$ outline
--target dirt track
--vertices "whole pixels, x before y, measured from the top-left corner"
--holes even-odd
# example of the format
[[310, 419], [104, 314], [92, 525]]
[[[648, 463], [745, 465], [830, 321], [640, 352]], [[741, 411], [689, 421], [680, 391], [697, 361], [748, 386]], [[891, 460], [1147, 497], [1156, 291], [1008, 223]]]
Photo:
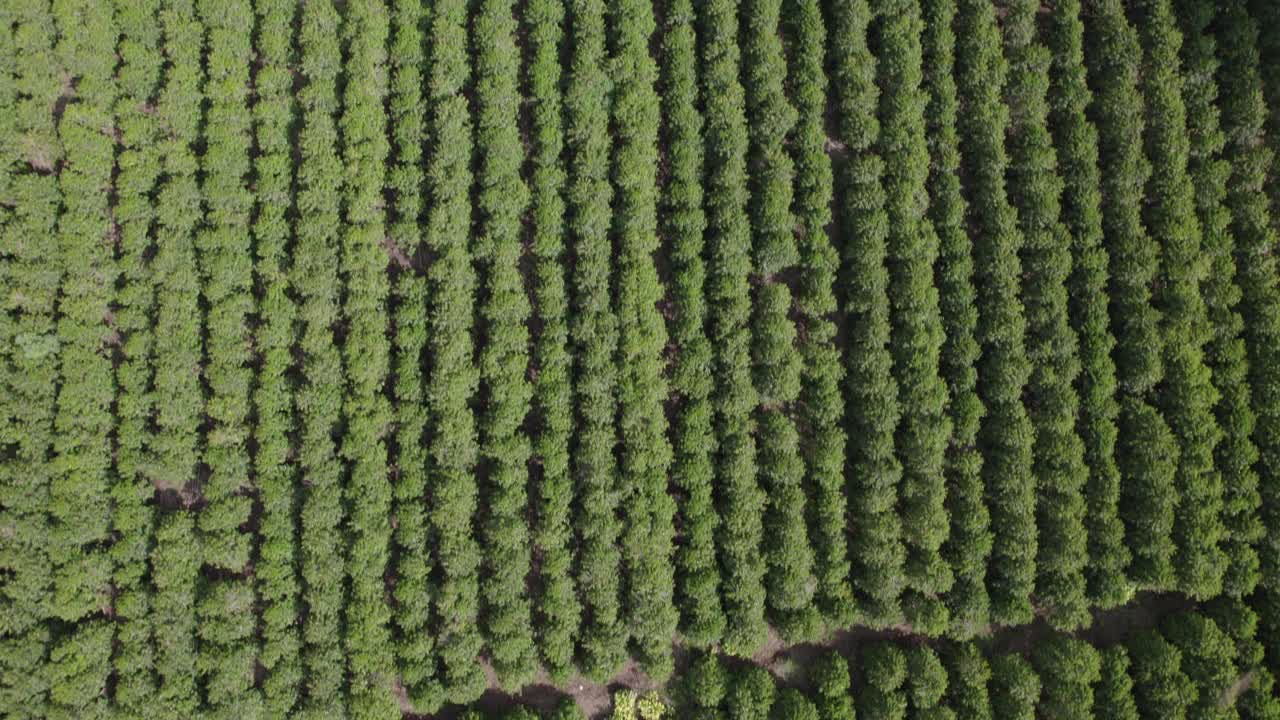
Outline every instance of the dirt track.
[[[487, 713], [495, 713], [517, 702], [541, 711], [549, 711], [566, 695], [572, 696], [591, 720], [607, 717], [613, 691], [625, 687], [641, 690], [664, 689], [666, 684], [657, 683], [647, 676], [634, 661], [630, 661], [606, 684], [575, 676], [563, 688], [554, 686], [542, 675], [516, 695], [498, 689], [493, 672], [488, 672], [490, 687], [476, 705]], [[909, 626], [897, 626], [886, 630], [861, 627], [838, 631], [822, 642], [788, 645], [771, 630], [765, 646], [750, 659], [734, 661], [743, 664], [750, 662], [765, 667], [785, 686], [807, 687], [807, 666], [826, 651], [834, 649], [846, 656], [855, 657], [864, 644], [888, 639], [905, 644], [940, 644], [948, 641], [929, 638], [912, 633]], [[1094, 613], [1092, 625], [1074, 634], [1098, 647], [1106, 647], [1123, 641], [1131, 635], [1154, 626], [1164, 615], [1194, 608], [1193, 601], [1177, 593], [1138, 593], [1127, 605]], [[1054, 632], [1041, 615], [1031, 624], [1013, 627], [994, 627], [977, 641], [989, 650], [998, 653], [1028, 653], [1039, 639]], [[678, 642], [675, 649], [675, 678], [688, 666], [690, 652]], [[433, 717], [450, 720], [461, 715], [462, 707], [450, 706]], [[407, 715], [413, 719], [429, 717], [422, 715]]]

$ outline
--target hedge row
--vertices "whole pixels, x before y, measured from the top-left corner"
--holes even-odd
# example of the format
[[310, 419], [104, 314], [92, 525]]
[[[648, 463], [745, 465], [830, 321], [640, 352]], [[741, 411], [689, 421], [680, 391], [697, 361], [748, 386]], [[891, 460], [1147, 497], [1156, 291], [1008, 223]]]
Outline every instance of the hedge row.
[[[172, 714], [389, 717], [475, 702], [487, 689], [615, 678], [629, 663], [659, 682], [676, 672], [682, 645], [746, 661], [773, 643], [821, 642], [857, 625], [912, 634], [918, 646], [876, 645], [853, 670], [827, 661], [817, 695], [778, 690], [760, 668], [708, 686], [693, 715], [900, 717], [1082, 715], [1203, 716], [1240, 674], [1255, 673], [1240, 712], [1265, 717], [1279, 645], [1280, 291], [1275, 262], [1277, 41], [1264, 32], [1275, 11], [1258, 0], [1064, 0], [1045, 5], [1026, 0], [468, 1], [36, 0], [0, 9], [0, 658], [2, 707], [15, 717]], [[1181, 594], [1203, 613], [1098, 654], [1059, 636], [1024, 657], [985, 655], [967, 641], [1040, 618], [1068, 633], [1151, 590]]]
[[1049, 633], [1023, 653], [985, 650], [975, 643], [945, 642], [936, 647], [874, 640], [849, 657], [829, 650], [812, 661], [799, 676], [788, 677], [785, 685], [760, 666], [738, 664], [711, 653], [693, 658], [682, 682], [670, 692], [676, 711], [694, 718], [822, 718], [879, 720], [914, 718], [985, 720], [993, 718], [1197, 718], [1222, 717], [1271, 718], [1280, 708], [1269, 672], [1258, 665], [1262, 649], [1253, 635], [1257, 618], [1239, 601], [1225, 600], [1200, 610], [1170, 613], [1149, 629], [1136, 630], [1121, 643], [1100, 648], [1066, 634]]

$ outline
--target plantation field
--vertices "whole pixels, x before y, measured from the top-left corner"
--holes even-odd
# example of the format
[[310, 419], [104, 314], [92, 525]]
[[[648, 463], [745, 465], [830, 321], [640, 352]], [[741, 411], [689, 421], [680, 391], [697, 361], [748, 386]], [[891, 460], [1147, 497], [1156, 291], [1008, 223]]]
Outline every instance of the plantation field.
[[2, 0], [0, 18], [0, 716], [7, 718], [403, 718], [795, 720], [1280, 720], [1280, 163], [1280, 2], [1256, 0]]

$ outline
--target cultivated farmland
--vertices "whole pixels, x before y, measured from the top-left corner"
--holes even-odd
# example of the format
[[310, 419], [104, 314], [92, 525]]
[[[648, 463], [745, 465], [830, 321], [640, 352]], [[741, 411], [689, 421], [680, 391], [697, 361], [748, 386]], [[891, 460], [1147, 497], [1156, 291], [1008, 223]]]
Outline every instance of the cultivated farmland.
[[0, 9], [0, 714], [7, 718], [404, 718], [796, 720], [1280, 720], [1280, 163], [1280, 5], [1273, 0], [5, 0]]

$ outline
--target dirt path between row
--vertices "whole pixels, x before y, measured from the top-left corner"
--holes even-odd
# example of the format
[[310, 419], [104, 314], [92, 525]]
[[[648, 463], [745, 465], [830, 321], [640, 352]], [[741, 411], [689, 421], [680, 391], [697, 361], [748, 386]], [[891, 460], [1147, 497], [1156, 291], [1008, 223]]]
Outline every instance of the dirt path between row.
[[[548, 713], [565, 695], [572, 696], [590, 719], [595, 720], [608, 716], [613, 691], [625, 687], [640, 690], [663, 690], [666, 684], [652, 681], [634, 661], [628, 661], [606, 684], [575, 676], [562, 687], [555, 686], [543, 675], [517, 693], [512, 694], [499, 688], [492, 672], [488, 672], [490, 687], [476, 704], [485, 713], [497, 713], [517, 703]], [[857, 627], [839, 631], [820, 642], [788, 645], [771, 630], [767, 644], [750, 659], [729, 659], [730, 664], [754, 663], [768, 669], [783, 686], [807, 688], [807, 667], [821, 655], [833, 649], [848, 657], [856, 657], [865, 644], [888, 640], [906, 644], [940, 644], [948, 641], [914, 634], [907, 625], [887, 629]], [[1175, 593], [1142, 592], [1121, 608], [1094, 611], [1091, 626], [1073, 634], [1100, 648], [1122, 642], [1134, 634], [1153, 627], [1166, 615], [1195, 608], [1195, 601]], [[1039, 640], [1055, 632], [1040, 614], [1031, 624], [989, 628], [989, 632], [977, 640], [989, 653], [1029, 653]], [[676, 641], [674, 677], [679, 677], [690, 661], [691, 651]], [[432, 717], [442, 720], [454, 720], [462, 714], [463, 708], [451, 705], [434, 716], [406, 715], [414, 720]]]

